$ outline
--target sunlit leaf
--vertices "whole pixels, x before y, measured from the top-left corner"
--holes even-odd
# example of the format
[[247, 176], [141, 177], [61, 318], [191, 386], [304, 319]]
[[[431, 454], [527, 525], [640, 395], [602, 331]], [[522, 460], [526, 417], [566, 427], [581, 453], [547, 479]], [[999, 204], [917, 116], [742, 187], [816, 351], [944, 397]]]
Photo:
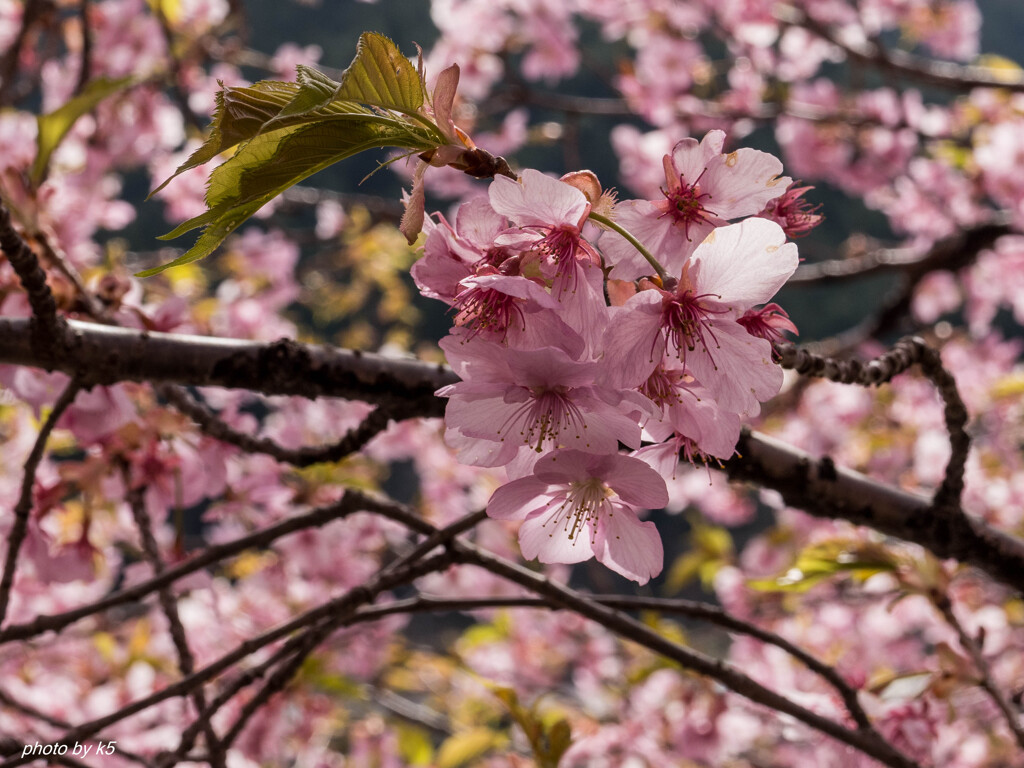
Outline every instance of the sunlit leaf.
[[356, 57], [343, 74], [341, 82], [334, 98], [345, 99], [410, 114], [418, 113], [424, 102], [424, 87], [417, 70], [392, 41], [383, 35], [368, 32], [362, 34], [358, 43]]
[[896, 559], [880, 545], [852, 541], [837, 540], [815, 544], [806, 548], [799, 555], [795, 563], [786, 572], [775, 578], [751, 580], [747, 583], [753, 590], [803, 592], [823, 581], [838, 575], [849, 575], [861, 581], [879, 573], [894, 571], [898, 565]]
[[37, 117], [37, 153], [30, 171], [30, 180], [34, 186], [38, 186], [45, 178], [51, 156], [79, 118], [92, 110], [104, 99], [128, 86], [134, 78], [130, 76], [115, 79], [97, 78], [89, 83], [82, 92], [54, 111]]
[[869, 687], [870, 691], [886, 701], [906, 701], [919, 697], [931, 688], [935, 676], [934, 672], [926, 671], [887, 676], [883, 680], [873, 681]]
[[402, 723], [397, 723], [394, 727], [397, 736], [398, 748], [405, 765], [416, 766], [426, 766], [431, 764], [434, 754], [432, 743], [429, 734], [425, 729], [415, 726]]
[[352, 102], [339, 102], [317, 114], [281, 116], [282, 111], [297, 97], [303, 87], [301, 83], [266, 80], [249, 86], [224, 88], [217, 93], [215, 110], [208, 138], [175, 172], [151, 193], [150, 198], [181, 173], [201, 165], [236, 146], [250, 140], [262, 132], [265, 126], [274, 121], [273, 130], [311, 122], [319, 118], [346, 114], [371, 115], [370, 111]]
[[389, 146], [419, 149], [430, 146], [423, 136], [411, 130], [407, 124], [372, 115], [340, 115], [309, 124], [287, 127], [257, 136], [238, 149], [235, 155], [211, 173], [207, 195], [208, 211], [185, 222], [161, 239], [171, 239], [201, 226], [205, 229], [193, 247], [170, 263], [139, 273], [141, 277], [151, 276], [171, 267], [190, 263], [209, 255], [233, 231], [264, 205], [286, 189], [313, 174], [345, 158], [367, 149]]
[[436, 762], [437, 768], [458, 768], [472, 763], [503, 741], [502, 735], [486, 727], [478, 727], [454, 735], [446, 739], [440, 746], [437, 753]]
[[666, 576], [666, 590], [676, 593], [696, 578], [706, 587], [710, 586], [721, 567], [731, 562], [734, 549], [731, 536], [727, 529], [709, 524], [693, 515], [690, 519], [690, 548], [674, 560]]

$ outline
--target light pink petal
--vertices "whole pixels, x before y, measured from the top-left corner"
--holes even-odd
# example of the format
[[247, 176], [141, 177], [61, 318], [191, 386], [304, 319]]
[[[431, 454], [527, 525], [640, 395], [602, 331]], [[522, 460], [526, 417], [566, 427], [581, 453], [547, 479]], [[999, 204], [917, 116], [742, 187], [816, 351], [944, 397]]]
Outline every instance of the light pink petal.
[[668, 494], [664, 479], [651, 466], [639, 459], [628, 456], [615, 455], [602, 477], [606, 485], [613, 489], [624, 502], [641, 508], [654, 509], [664, 507], [668, 502]]
[[[672, 228], [670, 220], [663, 215], [664, 211], [649, 200], [626, 200], [615, 206], [615, 221], [634, 236], [651, 252], [663, 252], [663, 243]], [[605, 258], [605, 267], [612, 266], [610, 277], [622, 280], [634, 280], [654, 273], [653, 268], [632, 244], [615, 231], [607, 230], [602, 232], [598, 245]]]
[[440, 236], [434, 235], [440, 230], [436, 229], [428, 237], [423, 256], [412, 265], [411, 274], [422, 295], [451, 303], [458, 291], [458, 282], [472, 273], [463, 259], [458, 258], [447, 248], [430, 248], [431, 239], [442, 240]]
[[686, 363], [700, 382], [710, 390], [721, 407], [742, 415], [756, 415], [760, 409], [759, 403], [777, 395], [783, 383], [783, 370], [771, 360], [771, 342], [750, 335], [739, 324], [732, 321], [714, 322], [711, 327], [713, 338], [709, 334], [708, 339], [715, 346], [710, 350], [699, 345], [686, 355]]
[[542, 509], [549, 504], [553, 497], [547, 493], [549, 485], [533, 476], [528, 476], [506, 483], [495, 490], [488, 501], [486, 509], [488, 516], [498, 519], [515, 520], [524, 519], [532, 512]]
[[507, 350], [506, 354], [513, 372], [512, 382], [525, 387], [555, 386], [576, 387], [585, 386], [595, 381], [601, 366], [595, 362], [580, 362], [573, 360], [562, 350], [555, 347], [546, 347], [534, 350]]
[[460, 236], [464, 238], [483, 251], [492, 246], [496, 237], [508, 227], [507, 219], [493, 210], [487, 198], [481, 195], [466, 202], [461, 205], [456, 215], [456, 228]]
[[432, 104], [437, 125], [450, 143], [461, 143], [456, 134], [452, 116], [452, 108], [460, 75], [460, 70], [458, 64], [452, 64], [438, 74], [432, 98]]
[[660, 361], [665, 347], [664, 337], [661, 333], [661, 316], [662, 294], [655, 290], [645, 290], [631, 297], [623, 307], [612, 309], [610, 322], [604, 341], [606, 371], [605, 376], [611, 382], [618, 384], [637, 379], [643, 380], [651, 373]]
[[508, 217], [521, 226], [559, 226], [578, 227], [581, 217], [589, 211], [589, 204], [582, 192], [571, 186], [532, 169], [525, 169], [518, 182], [503, 176], [496, 177], [488, 189], [492, 207], [495, 211]]
[[767, 202], [784, 194], [792, 179], [780, 176], [783, 169], [781, 161], [773, 155], [753, 149], [746, 148], [724, 155], [718, 155], [708, 161], [707, 171], [701, 181], [701, 191], [710, 195], [706, 206], [722, 219], [731, 219], [754, 215], [763, 210]]
[[586, 349], [586, 345], [582, 337], [553, 311], [544, 310], [524, 315], [524, 324], [511, 323], [506, 339], [508, 346], [520, 349], [534, 349], [547, 346], [554, 346], [565, 352], [570, 358], [577, 360], [582, 358]]
[[461, 328], [453, 328], [451, 332], [438, 343], [445, 353], [448, 363], [462, 380], [476, 379], [480, 380], [506, 382], [511, 381], [511, 373], [505, 347], [498, 343], [471, 336], [471, 332]]
[[719, 297], [719, 301], [741, 311], [770, 300], [796, 269], [799, 259], [796, 245], [786, 242], [785, 233], [779, 225], [766, 219], [752, 218], [735, 224], [717, 228], [694, 251], [694, 268], [691, 273], [697, 294], [713, 293]]
[[548, 511], [534, 513], [524, 521], [519, 530], [519, 542], [523, 557], [529, 560], [538, 559], [544, 563], [563, 563], [568, 564], [586, 561], [595, 555], [591, 540], [593, 533], [591, 524], [581, 528], [571, 539], [567, 528], [566, 513], [559, 510], [559, 503], [556, 499], [551, 504]]
[[596, 459], [595, 455], [576, 450], [558, 450], [543, 456], [534, 464], [534, 472], [538, 478], [549, 484], [559, 484], [584, 481], [591, 476], [591, 469]]
[[588, 263], [577, 263], [571, 272], [556, 280], [552, 288], [552, 296], [559, 306], [562, 319], [579, 334], [585, 343], [588, 357], [599, 357], [602, 350], [601, 342], [609, 320], [608, 308], [605, 301], [602, 270], [595, 265]]
[[[679, 141], [672, 150], [670, 164], [666, 165], [667, 182], [671, 185], [677, 183], [680, 175], [688, 186], [697, 182], [708, 163], [722, 152], [726, 134], [720, 130], [714, 130], [708, 132], [699, 144], [695, 139], [689, 138]], [[701, 177], [702, 188], [705, 179]]]
[[663, 565], [663, 550], [661, 538], [655, 525], [649, 521], [641, 522], [632, 511], [623, 508], [616, 510], [615, 514], [602, 517], [594, 545], [597, 560], [608, 568], [642, 585], [661, 572]]
[[517, 446], [510, 442], [496, 442], [488, 440], [464, 435], [457, 429], [447, 428], [445, 434], [445, 442], [456, 451], [456, 456], [459, 462], [466, 465], [481, 467], [503, 467], [516, 456]]
[[662, 478], [675, 477], [676, 470], [679, 460], [678, 450], [674, 441], [669, 441], [643, 447], [631, 455], [643, 461], [653, 468]]
[[549, 309], [556, 309], [561, 306], [560, 302], [550, 294], [542, 286], [527, 277], [503, 275], [480, 275], [468, 277], [461, 281], [462, 287], [476, 287], [488, 288], [518, 298], [535, 302], [540, 308]]

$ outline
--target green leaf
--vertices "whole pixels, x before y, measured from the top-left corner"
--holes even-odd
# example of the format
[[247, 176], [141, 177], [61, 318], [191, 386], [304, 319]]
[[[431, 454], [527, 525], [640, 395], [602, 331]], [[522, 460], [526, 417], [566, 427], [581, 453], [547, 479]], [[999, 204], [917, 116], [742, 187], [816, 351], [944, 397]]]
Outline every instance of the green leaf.
[[393, 727], [396, 733], [399, 753], [406, 764], [412, 766], [428, 766], [433, 760], [433, 746], [428, 732], [420, 727], [397, 722]]
[[391, 40], [380, 34], [367, 32], [360, 36], [355, 58], [343, 75], [334, 98], [350, 100], [408, 114], [417, 114], [424, 103], [424, 86], [416, 69]]
[[65, 104], [52, 112], [37, 117], [37, 153], [30, 172], [30, 181], [36, 188], [45, 179], [51, 155], [80, 117], [91, 111], [104, 99], [128, 86], [135, 79], [130, 76], [114, 79], [98, 78], [88, 83], [81, 93], [73, 97]]
[[547, 747], [543, 760], [544, 767], [556, 768], [564, 754], [571, 745], [571, 726], [565, 718], [559, 718], [547, 731], [546, 737]]
[[896, 559], [883, 547], [876, 544], [842, 540], [833, 540], [812, 545], [801, 552], [793, 566], [776, 578], [752, 580], [747, 583], [754, 590], [769, 591], [804, 592], [822, 581], [838, 575], [850, 575], [862, 581], [878, 573], [894, 571], [898, 566]]
[[694, 516], [687, 516], [691, 526], [690, 537], [691, 544], [689, 550], [678, 556], [669, 569], [666, 580], [666, 589], [670, 592], [678, 592], [695, 578], [699, 578], [706, 589], [710, 587], [719, 569], [732, 561], [734, 548], [731, 536], [728, 530], [722, 527], [711, 525]]
[[320, 170], [363, 150], [388, 146], [422, 151], [434, 145], [409, 124], [367, 113], [337, 115], [310, 123], [286, 127], [256, 136], [238, 149], [233, 157], [212, 171], [206, 197], [208, 211], [182, 224], [162, 239], [171, 239], [199, 227], [205, 227], [203, 233], [190, 250], [170, 263], [137, 274], [141, 277], [151, 276], [171, 267], [189, 263], [208, 256], [233, 231], [270, 200], [288, 188]]
[[438, 768], [459, 768], [472, 763], [503, 741], [501, 734], [485, 727], [478, 727], [470, 730], [455, 734], [444, 741], [438, 749], [436, 764]]
[[282, 116], [282, 112], [298, 98], [304, 87], [301, 82], [268, 81], [259, 81], [251, 86], [224, 88], [216, 94], [216, 103], [210, 134], [201, 146], [167, 179], [160, 184], [148, 197], [153, 196], [180, 174], [205, 163], [222, 153], [259, 135], [272, 121], [274, 131], [288, 126], [312, 122], [317, 118], [345, 114], [372, 115], [370, 111], [352, 102], [339, 102], [320, 114], [312, 115], [308, 113]]

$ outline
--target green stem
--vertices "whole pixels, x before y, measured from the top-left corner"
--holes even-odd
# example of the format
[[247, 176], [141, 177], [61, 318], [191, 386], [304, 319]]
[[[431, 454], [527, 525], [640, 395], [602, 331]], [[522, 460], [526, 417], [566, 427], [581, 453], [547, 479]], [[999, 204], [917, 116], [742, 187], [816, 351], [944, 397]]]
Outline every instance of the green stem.
[[603, 215], [591, 212], [589, 218], [623, 236], [630, 244], [634, 246], [653, 268], [664, 285], [668, 277], [664, 268], [642, 244], [627, 230], [609, 218]]

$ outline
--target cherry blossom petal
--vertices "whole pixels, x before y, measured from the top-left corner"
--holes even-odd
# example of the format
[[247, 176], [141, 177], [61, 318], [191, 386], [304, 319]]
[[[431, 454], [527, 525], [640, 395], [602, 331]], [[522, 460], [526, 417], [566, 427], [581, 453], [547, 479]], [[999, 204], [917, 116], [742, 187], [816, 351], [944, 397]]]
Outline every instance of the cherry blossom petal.
[[524, 519], [532, 512], [544, 509], [555, 496], [547, 493], [550, 484], [534, 476], [527, 476], [503, 485], [494, 491], [487, 504], [487, 513], [491, 518], [510, 520]]
[[589, 204], [582, 192], [572, 186], [532, 169], [525, 169], [518, 182], [503, 176], [496, 177], [489, 187], [489, 195], [492, 207], [497, 212], [507, 216], [522, 226], [559, 226], [580, 227], [582, 218], [589, 212]]
[[698, 294], [714, 293], [721, 303], [729, 305], [741, 311], [770, 300], [797, 268], [799, 259], [796, 245], [785, 242], [785, 234], [778, 224], [764, 219], [752, 218], [735, 224], [715, 229], [694, 252], [694, 266], [691, 274]]
[[783, 165], [779, 159], [770, 154], [752, 149], [741, 149], [726, 155], [719, 155], [709, 160], [702, 186], [710, 194], [709, 207], [721, 218], [730, 219], [754, 215], [760, 212], [769, 201], [784, 194], [792, 180], [788, 177], [781, 176]]
[[602, 518], [593, 547], [598, 561], [615, 572], [642, 585], [661, 572], [664, 558], [662, 541], [655, 525], [649, 521], [640, 521], [632, 511], [621, 507], [614, 513]]
[[544, 563], [561, 563], [570, 564], [586, 561], [595, 555], [592, 543], [592, 527], [588, 524], [571, 537], [566, 527], [566, 517], [557, 500], [552, 500], [546, 510], [533, 513], [522, 524], [519, 531], [519, 542], [523, 557], [529, 560], [537, 559]]

